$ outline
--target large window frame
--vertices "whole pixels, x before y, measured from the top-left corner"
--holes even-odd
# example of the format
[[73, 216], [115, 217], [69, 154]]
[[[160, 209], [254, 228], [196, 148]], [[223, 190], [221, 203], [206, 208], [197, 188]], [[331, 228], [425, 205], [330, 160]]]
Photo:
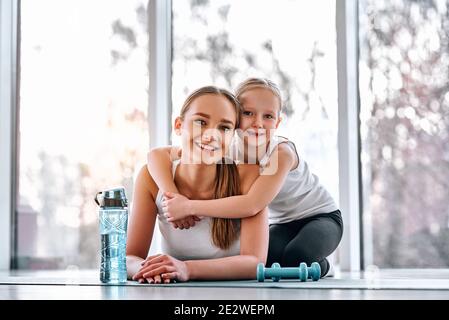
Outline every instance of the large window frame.
[[[359, 123], [358, 75], [357, 71], [358, 59], [357, 0], [336, 0], [337, 61], [338, 83], [338, 122], [339, 174], [340, 206], [343, 217], [345, 230], [339, 252], [340, 267], [342, 271], [357, 271], [363, 268], [361, 261], [361, 220], [360, 199]], [[17, 165], [17, 129], [18, 99], [17, 71], [19, 67], [17, 56], [19, 16], [20, 0], [1, 0], [0, 22], [1, 40], [0, 45], [1, 73], [0, 100], [0, 254], [0, 270], [13, 269], [16, 205]], [[171, 122], [171, 63], [172, 59], [171, 0], [149, 0], [149, 18], [150, 56], [149, 63], [150, 75], [148, 120], [150, 133], [150, 148], [170, 144]]]
[[15, 249], [15, 216], [17, 181], [16, 183], [17, 171], [17, 142], [18, 88], [18, 46], [19, 42], [18, 37], [19, 13], [19, 0], [2, 0], [0, 3], [0, 270], [7, 270], [13, 268], [13, 260]]

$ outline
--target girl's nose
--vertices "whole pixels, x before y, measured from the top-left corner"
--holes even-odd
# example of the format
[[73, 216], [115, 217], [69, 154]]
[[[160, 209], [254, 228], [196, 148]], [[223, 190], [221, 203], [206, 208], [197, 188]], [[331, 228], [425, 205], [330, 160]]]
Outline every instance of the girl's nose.
[[202, 136], [202, 140], [205, 142], [210, 142], [216, 140], [217, 140], [216, 136], [216, 130], [212, 129], [209, 129], [205, 131]]
[[263, 128], [262, 119], [258, 117], [257, 116], [254, 120], [253, 125], [254, 128]]

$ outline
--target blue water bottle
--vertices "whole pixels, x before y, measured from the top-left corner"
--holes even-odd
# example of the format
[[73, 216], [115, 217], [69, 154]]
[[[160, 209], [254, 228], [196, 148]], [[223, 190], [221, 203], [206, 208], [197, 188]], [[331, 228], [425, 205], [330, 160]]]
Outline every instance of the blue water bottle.
[[100, 281], [104, 283], [117, 284], [126, 283], [127, 279], [126, 258], [126, 248], [127, 230], [128, 216], [127, 201], [124, 188], [120, 187], [114, 189], [98, 192], [95, 198], [96, 203], [100, 206], [99, 213], [99, 225], [101, 240], [101, 253], [100, 276]]

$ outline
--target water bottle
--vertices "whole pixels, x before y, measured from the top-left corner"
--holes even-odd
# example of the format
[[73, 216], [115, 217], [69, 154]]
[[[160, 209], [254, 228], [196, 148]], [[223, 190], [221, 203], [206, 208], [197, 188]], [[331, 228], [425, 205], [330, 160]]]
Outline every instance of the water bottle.
[[127, 279], [126, 258], [126, 248], [127, 230], [128, 216], [127, 201], [124, 188], [120, 187], [118, 188], [98, 192], [95, 198], [96, 203], [100, 206], [99, 213], [99, 225], [101, 240], [101, 253], [100, 276], [100, 281], [104, 283], [117, 284], [126, 283]]

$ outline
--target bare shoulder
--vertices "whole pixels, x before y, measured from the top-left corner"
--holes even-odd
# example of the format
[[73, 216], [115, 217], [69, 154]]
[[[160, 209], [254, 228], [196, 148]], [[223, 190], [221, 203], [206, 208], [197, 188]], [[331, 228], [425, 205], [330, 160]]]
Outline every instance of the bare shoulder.
[[270, 157], [270, 163], [274, 163], [277, 165], [278, 163], [282, 163], [289, 164], [291, 169], [298, 167], [299, 159], [295, 151], [287, 144], [289, 143], [281, 143], [276, 146]]
[[146, 165], [143, 165], [138, 172], [135, 184], [136, 184], [136, 187], [150, 193], [153, 197], [155, 199], [157, 195], [158, 191], [158, 187], [154, 180], [150, 174]]
[[169, 155], [169, 156], [172, 161], [175, 160], [180, 159], [181, 155], [181, 148], [178, 146], [174, 146], [170, 145], [168, 146], [158, 147], [151, 149], [149, 153], [151, 157], [163, 157], [167, 155]]
[[246, 194], [247, 193], [254, 182], [259, 176], [260, 172], [260, 168], [258, 164], [239, 164], [237, 167], [238, 169], [240, 180], [242, 194]]

